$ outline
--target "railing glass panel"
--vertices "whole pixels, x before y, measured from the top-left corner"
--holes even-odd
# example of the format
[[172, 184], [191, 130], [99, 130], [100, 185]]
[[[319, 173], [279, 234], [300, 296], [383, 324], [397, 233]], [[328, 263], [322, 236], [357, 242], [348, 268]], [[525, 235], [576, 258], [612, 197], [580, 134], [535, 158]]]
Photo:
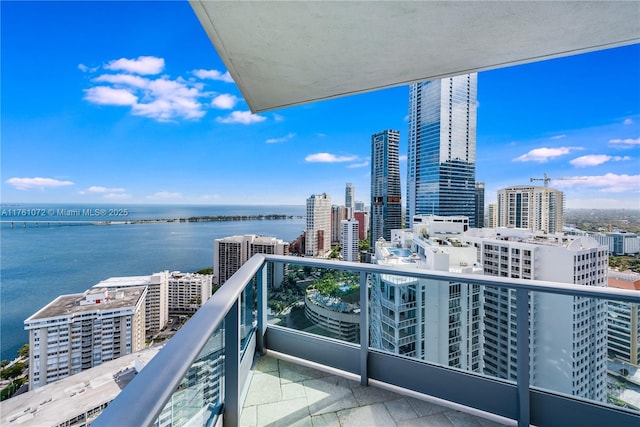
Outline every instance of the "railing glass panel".
[[640, 368], [632, 357], [632, 352], [637, 352], [638, 320], [634, 308], [636, 304], [608, 299], [567, 296], [538, 292], [530, 292], [531, 334], [531, 385], [544, 390], [588, 400], [600, 404], [607, 404], [632, 410], [640, 413]]
[[169, 401], [153, 425], [160, 427], [168, 426], [195, 425], [213, 425], [215, 419], [220, 413], [223, 401], [224, 355], [224, 331], [222, 326], [212, 335], [198, 356], [193, 362]]
[[268, 287], [268, 306], [270, 317], [269, 323], [314, 334], [333, 338], [353, 343], [359, 343], [360, 335], [360, 273], [338, 269], [341, 263], [336, 263], [336, 269], [331, 269], [290, 264], [274, 264], [278, 267], [283, 265], [286, 272], [282, 281]]

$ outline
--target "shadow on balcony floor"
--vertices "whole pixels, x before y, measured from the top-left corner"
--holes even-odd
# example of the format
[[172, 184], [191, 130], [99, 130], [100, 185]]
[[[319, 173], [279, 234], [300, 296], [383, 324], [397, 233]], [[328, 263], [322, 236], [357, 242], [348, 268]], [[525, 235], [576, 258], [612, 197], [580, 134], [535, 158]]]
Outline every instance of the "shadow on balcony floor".
[[250, 385], [241, 415], [240, 425], [245, 427], [256, 426], [311, 426], [316, 427], [385, 426], [454, 426], [458, 427], [477, 426], [500, 426], [507, 425], [411, 397], [405, 396], [372, 386], [362, 387], [358, 382], [336, 375], [269, 356], [258, 358], [254, 365]]

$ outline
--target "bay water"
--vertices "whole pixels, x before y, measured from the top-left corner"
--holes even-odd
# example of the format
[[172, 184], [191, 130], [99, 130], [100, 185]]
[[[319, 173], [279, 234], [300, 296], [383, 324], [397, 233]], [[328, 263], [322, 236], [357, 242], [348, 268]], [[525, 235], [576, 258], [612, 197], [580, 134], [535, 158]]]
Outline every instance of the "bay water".
[[[251, 234], [271, 236], [290, 242], [300, 235], [306, 226], [304, 206], [210, 206], [140, 205], [130, 206], [82, 205], [15, 205], [4, 204], [0, 207], [2, 214], [0, 222], [0, 359], [13, 360], [18, 349], [28, 341], [28, 334], [24, 329], [23, 321], [61, 294], [81, 293], [108, 277], [148, 275], [162, 270], [192, 272], [213, 265], [213, 239], [234, 235]], [[201, 222], [182, 222], [122, 223], [127, 221], [215, 216], [255, 216], [272, 214], [294, 216], [286, 219], [265, 219]], [[115, 221], [110, 225], [95, 225], [101, 221]]]

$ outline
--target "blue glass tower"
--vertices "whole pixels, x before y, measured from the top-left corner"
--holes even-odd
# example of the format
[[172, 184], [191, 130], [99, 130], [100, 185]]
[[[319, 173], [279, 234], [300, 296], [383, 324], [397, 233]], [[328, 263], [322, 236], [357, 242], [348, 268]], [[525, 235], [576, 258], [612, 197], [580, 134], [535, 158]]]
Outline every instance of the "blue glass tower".
[[410, 85], [409, 108], [406, 220], [407, 226], [411, 227], [413, 216], [419, 214], [431, 214], [447, 216], [456, 215], [469, 216], [470, 227], [476, 227], [475, 195], [476, 120], [477, 98], [477, 73], [425, 82]]

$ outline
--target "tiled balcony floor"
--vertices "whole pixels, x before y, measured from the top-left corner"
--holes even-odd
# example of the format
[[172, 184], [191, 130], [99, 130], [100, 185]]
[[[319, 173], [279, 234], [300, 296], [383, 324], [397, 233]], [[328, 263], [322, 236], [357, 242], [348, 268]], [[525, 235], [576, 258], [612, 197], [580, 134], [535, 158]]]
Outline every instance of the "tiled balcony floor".
[[459, 427], [507, 425], [418, 399], [398, 394], [374, 386], [362, 387], [358, 381], [350, 380], [340, 376], [269, 356], [259, 358], [254, 365], [250, 385], [241, 415], [240, 425], [245, 427], [256, 426], [309, 426], [318, 427], [385, 426], [454, 426]]

